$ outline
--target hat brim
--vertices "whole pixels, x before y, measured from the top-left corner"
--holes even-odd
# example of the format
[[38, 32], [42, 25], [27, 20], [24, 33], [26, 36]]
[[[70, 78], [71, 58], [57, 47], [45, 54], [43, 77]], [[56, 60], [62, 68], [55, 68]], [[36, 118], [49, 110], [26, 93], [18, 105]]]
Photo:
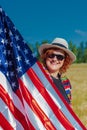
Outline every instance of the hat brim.
[[76, 57], [73, 52], [72, 52], [68, 49], [57, 45], [47, 44], [42, 44], [39, 48], [39, 54], [42, 55], [44, 51], [44, 50], [52, 48], [57, 48], [62, 50], [67, 53], [70, 57], [70, 58], [73, 63], [76, 59]]

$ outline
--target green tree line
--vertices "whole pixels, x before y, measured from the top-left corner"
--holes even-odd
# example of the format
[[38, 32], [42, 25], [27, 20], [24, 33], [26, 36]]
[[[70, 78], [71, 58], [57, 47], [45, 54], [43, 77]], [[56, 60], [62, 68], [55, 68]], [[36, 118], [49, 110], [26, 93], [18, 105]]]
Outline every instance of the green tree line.
[[[87, 42], [83, 42], [79, 43], [79, 45], [78, 46], [71, 41], [69, 43], [69, 49], [76, 55], [76, 59], [75, 63], [87, 63]], [[41, 42], [43, 43], [36, 42], [35, 45], [33, 45], [29, 43], [28, 44], [31, 49], [35, 54], [38, 59], [39, 57], [38, 49], [41, 44], [50, 43], [46, 40], [45, 40], [43, 41]]]

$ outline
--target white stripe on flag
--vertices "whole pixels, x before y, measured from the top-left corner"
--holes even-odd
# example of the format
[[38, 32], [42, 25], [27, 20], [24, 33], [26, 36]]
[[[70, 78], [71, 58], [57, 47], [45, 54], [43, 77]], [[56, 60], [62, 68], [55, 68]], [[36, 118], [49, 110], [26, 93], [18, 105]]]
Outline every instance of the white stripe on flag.
[[[24, 74], [21, 78], [21, 79], [27, 88], [29, 92], [30, 90], [30, 92], [34, 98], [37, 102], [40, 107], [45, 113], [47, 116], [52, 122], [56, 128], [57, 129], [65, 130], [65, 129], [62, 125], [58, 120], [54, 114], [52, 110], [49, 105], [48, 105], [46, 101], [42, 96], [35, 86], [30, 79], [27, 74]], [[33, 122], [32, 123], [33, 125]]]
[[[2, 89], [6, 90], [5, 91], [5, 93], [7, 93], [9, 95], [11, 103], [13, 103], [13, 105], [16, 106], [14, 107], [18, 109], [21, 115], [24, 115], [24, 118], [26, 116], [24, 110], [24, 109], [20, 100], [12, 90], [10, 85], [8, 81], [5, 76], [4, 76], [2, 72], [0, 72], [0, 86], [1, 84], [0, 88], [2, 85]], [[13, 106], [9, 106], [6, 104], [5, 103], [2, 98], [1, 100], [0, 98], [0, 111], [9, 123], [14, 129], [15, 130], [20, 130], [18, 129], [24, 130], [24, 129], [20, 121], [16, 120], [19, 119], [18, 117], [17, 119], [13, 116], [15, 115], [15, 111], [14, 110], [14, 114], [9, 110], [12, 109], [10, 110], [14, 109]], [[4, 98], [7, 100], [9, 100], [8, 96], [6, 95], [7, 97]], [[19, 116], [18, 114], [16, 117]], [[2, 103], [2, 107], [1, 105]], [[10, 105], [10, 102], [9, 103]]]
[[[6, 119], [10, 125], [15, 129], [13, 130], [24, 130], [24, 129], [20, 123], [16, 120], [10, 111], [8, 107], [3, 101], [2, 98], [0, 102], [2, 104], [3, 108], [3, 109], [4, 110], [0, 111]], [[0, 105], [0, 107], [1, 107], [1, 106]]]
[[[17, 110], [18, 108], [20, 112], [21, 111], [24, 116], [25, 114], [24, 109], [22, 103], [16, 94], [13, 92], [9, 83], [5, 76], [4, 76], [2, 72], [0, 72], [0, 83], [8, 94], [9, 94], [10, 97], [13, 102], [13, 103], [17, 108]], [[20, 108], [21, 108], [21, 109], [20, 110]]]
[[1, 126], [0, 129], [0, 130], [4, 130]]
[[36, 130], [46, 130], [42, 123], [32, 110], [29, 106], [25, 100], [24, 99], [25, 109], [25, 110], [29, 119], [31, 123], [35, 129]]
[[42, 71], [36, 62], [36, 64], [35, 64], [34, 64], [32, 68], [33, 68], [34, 71], [41, 81], [50, 95], [53, 100], [58, 106], [64, 114], [74, 127], [75, 129], [76, 130], [76, 129], [81, 130], [83, 129], [81, 127], [75, 119], [68, 110], [65, 105], [61, 100], [59, 96], [55, 91], [50, 83], [44, 75]]

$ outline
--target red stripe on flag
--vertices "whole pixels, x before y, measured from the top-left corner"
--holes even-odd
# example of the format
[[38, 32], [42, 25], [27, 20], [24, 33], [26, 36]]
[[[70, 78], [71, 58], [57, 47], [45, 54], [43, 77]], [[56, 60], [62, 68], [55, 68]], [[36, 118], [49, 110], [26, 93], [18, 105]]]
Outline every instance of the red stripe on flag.
[[29, 126], [28, 130], [35, 130], [34, 126], [32, 125], [28, 118], [27, 118]]
[[[38, 116], [42, 123], [43, 123], [44, 127], [46, 127], [46, 130], [56, 130], [56, 129], [53, 125], [50, 120], [41, 109], [38, 104], [32, 96], [30, 92], [28, 91], [26, 87], [23, 83], [22, 80], [19, 80], [20, 85], [22, 92], [23, 96], [28, 104], [36, 115]], [[34, 77], [33, 76], [33, 78], [34, 78]], [[34, 81], [35, 81], [35, 80], [34, 79]]]
[[0, 112], [0, 125], [3, 129], [4, 130], [14, 130], [14, 129], [5, 118]]
[[6, 105], [7, 103], [8, 108], [9, 108], [13, 115], [21, 124], [24, 128], [26, 130], [30, 129], [29, 128], [29, 127], [24, 116], [14, 105], [10, 97], [3, 87], [0, 85], [0, 96], [5, 103]]
[[[40, 78], [39, 80], [37, 76], [32, 69], [31, 67], [27, 72], [27, 73], [29, 76], [29, 77], [40, 93], [42, 95], [49, 105], [58, 119], [60, 121], [64, 128], [66, 128], [66, 130], [76, 130], [74, 128], [69, 121], [64, 115], [54, 102], [48, 93], [43, 85], [40, 81]], [[34, 81], [33, 79], [34, 77]]]
[[[22, 89], [20, 93], [20, 89], [23, 87], [21, 86], [19, 87], [21, 88], [16, 91], [16, 95], [18, 96], [21, 101], [24, 107], [23, 99], [24, 97], [23, 98]], [[29, 130], [35, 130], [35, 129], [29, 120], [27, 116], [26, 114], [26, 116], [29, 126]], [[21, 85], [20, 82], [19, 84]], [[19, 79], [19, 81], [20, 81], [20, 80]], [[23, 93], [24, 93], [24, 92], [23, 91]]]
[[45, 71], [40, 63], [41, 62], [37, 62], [37, 63], [39, 67], [42, 71], [45, 76], [51, 84], [56, 92], [59, 96], [65, 105], [67, 109], [71, 114], [73, 117], [78, 123], [82, 128], [83, 130], [87, 130], [87, 129], [83, 124], [78, 117], [74, 112], [72, 108], [66, 103], [63, 97], [55, 86], [52, 81], [49, 77], [49, 76]]
[[24, 107], [23, 98], [23, 97], [20, 90], [21, 89], [17, 89], [15, 93], [17, 95], [21, 102]]

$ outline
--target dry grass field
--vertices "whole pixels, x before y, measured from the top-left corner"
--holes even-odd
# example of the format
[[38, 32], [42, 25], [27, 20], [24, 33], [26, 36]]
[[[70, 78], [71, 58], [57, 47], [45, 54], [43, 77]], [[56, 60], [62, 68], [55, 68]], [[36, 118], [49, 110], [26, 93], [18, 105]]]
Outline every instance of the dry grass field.
[[72, 105], [75, 112], [79, 118], [87, 128], [87, 64], [74, 64], [68, 69], [67, 74], [67, 75], [71, 82], [72, 88]]

